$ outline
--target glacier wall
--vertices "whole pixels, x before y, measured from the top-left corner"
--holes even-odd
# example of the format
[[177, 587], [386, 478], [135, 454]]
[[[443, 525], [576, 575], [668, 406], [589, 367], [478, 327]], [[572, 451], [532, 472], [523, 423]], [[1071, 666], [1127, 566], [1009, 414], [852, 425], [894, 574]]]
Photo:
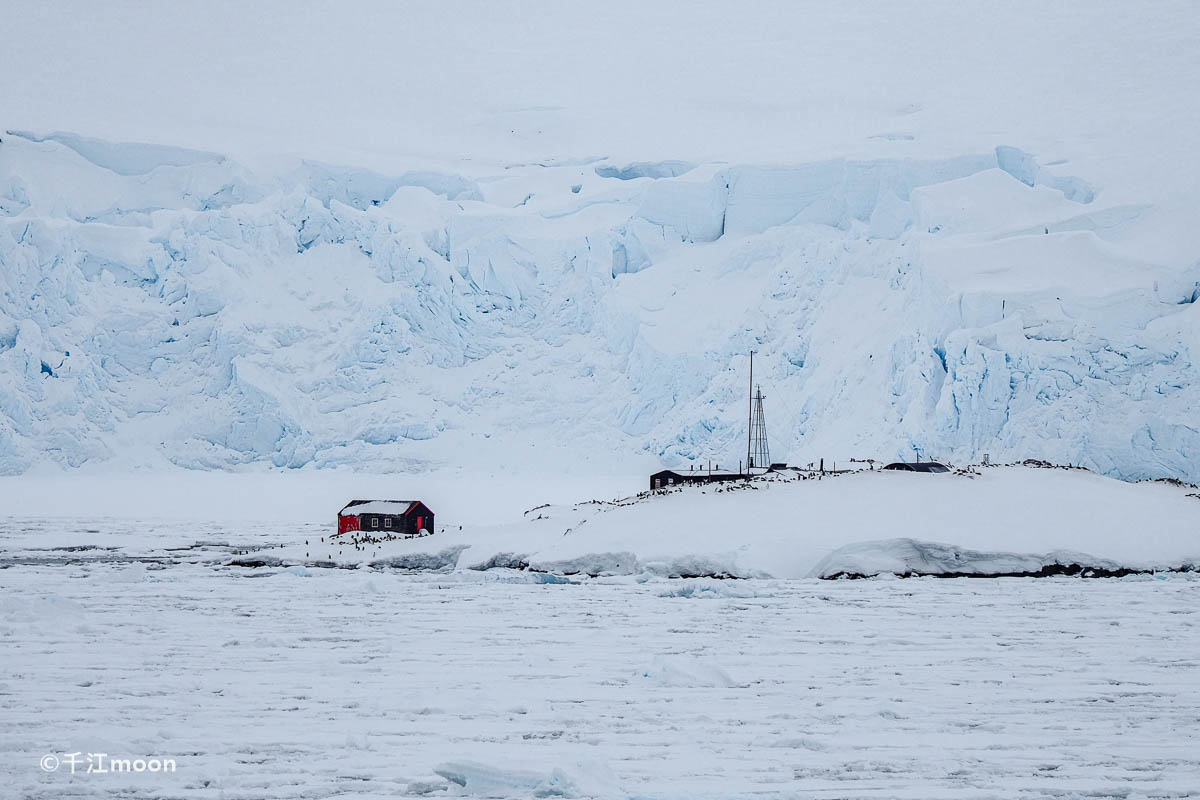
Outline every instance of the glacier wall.
[[685, 162], [449, 167], [416, 163], [395, 171], [303, 162], [263, 172], [215, 153], [95, 141], [74, 134], [9, 133], [0, 139], [0, 474], [18, 474], [46, 464], [176, 465], [200, 469], [349, 466], [400, 471], [459, 464], [511, 468], [589, 463], [598, 468], [711, 460], [732, 466], [744, 443], [747, 351], [756, 350], [756, 376], [764, 386], [773, 456], [794, 463], [855, 457], [1042, 458], [1086, 465], [1119, 477], [1200, 477], [1200, 400], [1194, 356], [1200, 336], [1200, 264], [1151, 264], [1139, 245], [1161, 232], [1154, 203], [1105, 205], [1102, 190], [1013, 147], [941, 159], [838, 160], [784, 165], [696, 165]]

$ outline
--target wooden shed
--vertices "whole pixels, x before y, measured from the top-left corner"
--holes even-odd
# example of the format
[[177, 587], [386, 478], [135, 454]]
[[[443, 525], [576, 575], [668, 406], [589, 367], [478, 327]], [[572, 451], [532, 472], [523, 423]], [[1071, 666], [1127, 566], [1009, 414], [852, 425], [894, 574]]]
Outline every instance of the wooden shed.
[[678, 485], [745, 480], [747, 475], [739, 473], [725, 473], [695, 470], [689, 471], [664, 470], [650, 475], [650, 490], [656, 490]]
[[390, 534], [397, 537], [410, 537], [430, 535], [434, 532], [434, 513], [420, 500], [352, 500], [338, 513], [338, 533], [362, 531], [378, 535]]

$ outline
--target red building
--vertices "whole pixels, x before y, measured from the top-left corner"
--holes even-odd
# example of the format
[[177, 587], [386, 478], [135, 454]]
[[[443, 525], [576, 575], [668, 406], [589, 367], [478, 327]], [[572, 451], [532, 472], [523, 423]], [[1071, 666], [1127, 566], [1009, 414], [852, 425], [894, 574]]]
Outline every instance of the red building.
[[362, 531], [380, 535], [391, 534], [397, 537], [409, 537], [431, 535], [434, 531], [434, 514], [423, 502], [412, 500], [352, 500], [338, 513], [338, 533]]

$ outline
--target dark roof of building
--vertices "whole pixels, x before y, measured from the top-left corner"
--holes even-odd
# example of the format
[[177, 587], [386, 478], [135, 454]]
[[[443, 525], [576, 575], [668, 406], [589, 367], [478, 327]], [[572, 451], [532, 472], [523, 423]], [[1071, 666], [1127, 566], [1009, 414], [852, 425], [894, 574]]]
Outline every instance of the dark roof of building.
[[950, 472], [949, 468], [938, 462], [895, 462], [882, 467], [886, 470], [907, 471], [929, 473], [939, 473]]
[[733, 480], [747, 477], [740, 473], [733, 473], [711, 472], [704, 470], [681, 471], [679, 470], [662, 470], [649, 476], [653, 478], [664, 476], [672, 476], [683, 480], [706, 481], [712, 481]]
[[413, 509], [421, 501], [411, 500], [352, 500], [339, 512], [339, 516], [356, 516], [364, 514], [374, 514], [403, 516]]

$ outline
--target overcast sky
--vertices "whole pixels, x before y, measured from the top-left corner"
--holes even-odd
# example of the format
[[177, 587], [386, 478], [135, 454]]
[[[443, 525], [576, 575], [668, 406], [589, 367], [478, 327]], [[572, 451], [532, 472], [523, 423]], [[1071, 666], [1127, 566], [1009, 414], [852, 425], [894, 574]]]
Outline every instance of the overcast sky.
[[378, 3], [0, 2], [0, 125], [9, 129], [70, 130], [87, 135], [224, 149], [255, 148], [318, 153], [336, 148], [455, 158], [559, 157], [603, 154], [653, 157], [784, 158], [800, 143], [811, 149], [857, 148], [909, 135], [930, 148], [954, 149], [1009, 135], [1043, 147], [1110, 135], [1114, 126], [1195, 123], [1199, 25], [1194, 3], [1036, 3], [1018, 4], [935, 2], [848, 4], [692, 2], [685, 3], [437, 2]]

